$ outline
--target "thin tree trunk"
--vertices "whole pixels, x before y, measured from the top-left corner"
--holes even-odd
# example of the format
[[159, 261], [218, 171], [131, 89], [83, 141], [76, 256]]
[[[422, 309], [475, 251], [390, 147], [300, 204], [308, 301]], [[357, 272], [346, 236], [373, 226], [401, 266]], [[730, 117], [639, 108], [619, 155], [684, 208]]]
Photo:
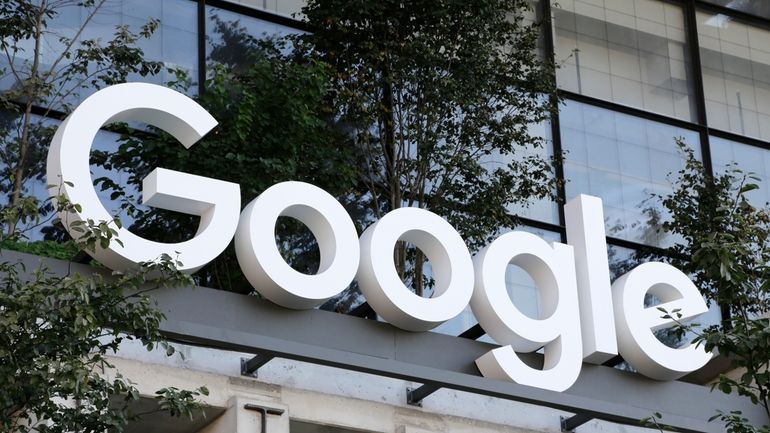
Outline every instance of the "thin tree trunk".
[[[388, 67], [385, 65], [382, 71], [382, 103], [383, 107], [381, 112], [383, 128], [383, 135], [382, 140], [385, 159], [386, 171], [385, 176], [388, 189], [388, 203], [389, 207], [388, 211], [400, 208], [402, 201], [400, 183], [400, 176], [398, 158], [398, 151], [395, 137], [393, 88]], [[396, 264], [396, 268], [398, 273], [402, 279], [406, 279], [406, 243], [400, 241], [396, 246], [394, 259]]]
[[424, 295], [424, 282], [423, 273], [425, 260], [425, 256], [421, 250], [417, 249], [415, 256], [414, 276], [413, 285], [415, 292], [418, 296], [423, 297]]
[[[40, 64], [40, 51], [41, 47], [43, 19], [47, 5], [47, 0], [42, 0], [39, 8], [39, 12], [36, 18], [35, 39], [35, 45], [33, 53], [33, 61], [30, 72], [30, 77], [31, 85], [25, 90], [26, 96], [26, 104], [23, 116], [21, 135], [19, 139], [19, 157], [14, 172], [13, 187], [8, 205], [12, 208], [18, 205], [20, 200], [27, 167], [27, 161], [29, 150], [29, 145], [31, 124], [32, 110], [37, 92], [37, 77]], [[8, 235], [14, 234], [18, 223], [18, 217], [8, 226]]]

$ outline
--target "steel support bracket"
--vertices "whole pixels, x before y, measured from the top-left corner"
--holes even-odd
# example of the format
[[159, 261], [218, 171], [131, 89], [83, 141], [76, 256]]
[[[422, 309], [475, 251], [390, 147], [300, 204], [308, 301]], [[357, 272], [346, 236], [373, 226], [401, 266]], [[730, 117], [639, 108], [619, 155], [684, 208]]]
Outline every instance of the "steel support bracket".
[[561, 421], [561, 432], [573, 432], [578, 427], [588, 422], [594, 418], [593, 416], [578, 413], [570, 417], [560, 417]]
[[260, 354], [250, 359], [241, 358], [240, 367], [241, 375], [243, 376], [258, 377], [258, 369], [260, 368], [272, 360], [275, 356], [263, 354]]
[[442, 388], [439, 386], [426, 384], [414, 389], [409, 387], [406, 388], [407, 404], [418, 407], [422, 407], [422, 403], [423, 399]]

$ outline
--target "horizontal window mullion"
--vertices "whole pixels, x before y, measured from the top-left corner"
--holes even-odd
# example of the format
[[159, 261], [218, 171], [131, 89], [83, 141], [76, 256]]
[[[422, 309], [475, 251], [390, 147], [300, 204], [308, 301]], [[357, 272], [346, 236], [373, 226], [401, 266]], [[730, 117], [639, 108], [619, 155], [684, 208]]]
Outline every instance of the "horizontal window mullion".
[[566, 99], [630, 115], [644, 119], [695, 131], [701, 131], [705, 126], [679, 119], [621, 104], [610, 101], [560, 89], [558, 93]]
[[246, 16], [297, 29], [303, 31], [309, 31], [309, 26], [303, 21], [287, 16], [233, 2], [225, 0], [205, 0], [205, 5], [225, 10]]
[[697, 9], [705, 12], [709, 12], [724, 15], [728, 17], [736, 19], [750, 23], [750, 24], [770, 30], [770, 17], [763, 17], [746, 12], [713, 3], [702, 0], [694, 0]]

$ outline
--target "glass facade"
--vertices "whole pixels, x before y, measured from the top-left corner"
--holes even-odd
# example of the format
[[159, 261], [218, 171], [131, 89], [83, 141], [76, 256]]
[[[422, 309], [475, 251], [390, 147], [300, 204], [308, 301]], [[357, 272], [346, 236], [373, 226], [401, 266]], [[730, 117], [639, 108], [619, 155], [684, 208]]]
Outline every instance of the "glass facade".
[[[66, 45], [64, 38], [71, 39], [77, 37], [82, 41], [93, 40], [104, 46], [114, 38], [117, 26], [126, 26], [132, 33], [138, 33], [143, 25], [154, 19], [159, 20], [159, 27], [149, 39], [139, 39], [136, 44], [143, 50], [146, 60], [162, 62], [164, 67], [160, 74], [142, 77], [138, 74], [129, 75], [126, 80], [149, 82], [161, 84], [171, 81], [175, 78], [167, 69], [178, 69], [193, 80], [197, 80], [199, 64], [197, 45], [198, 36], [197, 25], [197, 4], [188, 0], [107, 0], [91, 18], [91, 9], [82, 8], [75, 3], [55, 8], [58, 12], [49, 23], [40, 50], [41, 71], [53, 69], [60, 72], [70, 59], [59, 58]], [[28, 70], [32, 60], [31, 56], [34, 51], [33, 40], [29, 38], [28, 45], [10, 58], [16, 70]], [[62, 103], [76, 103], [94, 91], [88, 85], [89, 79], [81, 83], [87, 87], [70, 93], [62, 100], [51, 101], [53, 108], [59, 108]], [[0, 59], [0, 69], [4, 69], [0, 82], [0, 88], [7, 89], [15, 85], [16, 81], [7, 57], [3, 55]], [[77, 82], [68, 82], [62, 88], [79, 87]], [[90, 70], [89, 74], [96, 74], [100, 71]]]
[[555, 39], [555, 57], [560, 66], [557, 72], [557, 80], [561, 89], [686, 120], [693, 120], [695, 116], [691, 61], [687, 42], [683, 8], [657, 0], [628, 0], [618, 1], [560, 0], [552, 7]]
[[[532, 125], [529, 129], [529, 133], [535, 136], [543, 138], [543, 146], [539, 147], [529, 146], [525, 148], [516, 148], [515, 153], [504, 158], [497, 153], [482, 157], [484, 164], [490, 171], [499, 167], [503, 167], [512, 161], [522, 162], [529, 157], [534, 157], [545, 160], [552, 160], [554, 155], [553, 148], [553, 143], [551, 137], [551, 125], [546, 122], [536, 125]], [[531, 200], [526, 204], [516, 204], [509, 206], [508, 211], [512, 214], [525, 218], [555, 224], [559, 224], [559, 211], [558, 204], [553, 200], [549, 198]]]
[[[711, 137], [710, 140], [712, 157], [715, 174], [722, 174], [736, 168], [759, 179], [748, 179], [748, 182], [757, 184], [761, 187], [747, 193], [748, 198], [754, 206], [767, 207], [770, 203], [770, 189], [767, 181], [770, 177], [770, 150], [717, 137]], [[740, 179], [741, 173], [733, 173]]]
[[698, 24], [698, 35], [703, 74], [705, 101], [709, 127], [765, 140], [770, 140], [770, 31], [747, 24], [723, 15], [698, 11], [696, 15]]
[[603, 199], [606, 229], [608, 236], [654, 246], [668, 246], [671, 240], [658, 230], [663, 214], [653, 195], [664, 195], [671, 192], [671, 177], [684, 167], [684, 157], [677, 148], [676, 139], [682, 139], [698, 152], [700, 142], [696, 132], [573, 101], [567, 101], [560, 112], [562, 148], [566, 151], [564, 167], [567, 201], [581, 193], [597, 196]]
[[273, 13], [290, 16], [298, 18], [301, 17], [301, 9], [305, 3], [303, 0], [226, 0], [229, 2], [253, 8], [261, 9]]
[[[703, 0], [704, 2], [728, 8], [737, 11], [746, 13], [760, 17], [766, 18], [770, 18], [770, 2], [763, 0]], [[729, 15], [722, 15], [726, 17]]]
[[[119, 21], [135, 29], [154, 17], [159, 18], [160, 24], [155, 34], [150, 39], [140, 41], [139, 46], [143, 49], [148, 60], [161, 60], [166, 68], [172, 68], [181, 70], [194, 81], [197, 80], [198, 68], [197, 41], [198, 37], [197, 20], [197, 5], [189, 1], [177, 0], [121, 0], [120, 5], [120, 13], [118, 13], [117, 4], [113, 12], [105, 14], [105, 23], [101, 25], [100, 31], [105, 33], [115, 26], [115, 21]], [[158, 76], [141, 80], [159, 83], [164, 83], [173, 79], [173, 76], [164, 71]]]
[[280, 24], [253, 17], [246, 16], [220, 8], [206, 7], [206, 58], [207, 62], [221, 63], [236, 66], [245, 61], [250, 38], [267, 38], [278, 37], [293, 33], [298, 33], [297, 29]]
[[[687, 143], [713, 173], [723, 173], [733, 161], [762, 179], [760, 189], [749, 194], [756, 206], [770, 202], [770, 191], [765, 186], [770, 170], [770, 26], [764, 18], [770, 17], [767, 2], [712, 0], [561, 0], [538, 4], [541, 11], [551, 9], [551, 27], [545, 26], [542, 47], [545, 55], [553, 54], [559, 66], [555, 78], [564, 98], [554, 122], [533, 126], [533, 132], [547, 139], [545, 148], [523, 153], [550, 156], [565, 152], [560, 170], [566, 184], [558, 191], [560, 203], [547, 200], [509, 209], [529, 227], [536, 227], [547, 240], [563, 240], [565, 234], [561, 203], [583, 192], [603, 198], [611, 267], [615, 275], [632, 264], [635, 252], [646, 246], [665, 247], [676, 241], [657, 230], [666, 216], [652, 196], [670, 193], [673, 175], [682, 168], [683, 158], [675, 145], [678, 138]], [[157, 18], [161, 24], [152, 38], [139, 42], [149, 60], [160, 60], [168, 67], [181, 69], [195, 84], [213, 62], [238, 62], [244, 55], [232, 38], [224, 38], [225, 31], [256, 39], [303, 31], [303, 25], [289, 17], [301, 10], [302, 0], [130, 0], [108, 0], [103, 10], [88, 23], [82, 37], [109, 40], [118, 25], [127, 25], [133, 32], [150, 19]], [[522, 309], [534, 315], [539, 311], [537, 291], [527, 273], [511, 265], [506, 277], [512, 297]], [[55, 34], [72, 34], [86, 19], [78, 8], [66, 8], [51, 24], [51, 35], [43, 54], [43, 64], [50, 64], [61, 46]], [[459, 317], [436, 331], [457, 334], [477, 323], [468, 309]], [[166, 82], [173, 78], [166, 72], [156, 77], [129, 77], [134, 81]], [[10, 88], [15, 82], [6, 69], [0, 80], [0, 88]], [[97, 146], [114, 140], [104, 132]], [[23, 52], [13, 61], [24, 63]], [[492, 158], [490, 164], [506, 163]], [[730, 9], [742, 12], [733, 16]]]

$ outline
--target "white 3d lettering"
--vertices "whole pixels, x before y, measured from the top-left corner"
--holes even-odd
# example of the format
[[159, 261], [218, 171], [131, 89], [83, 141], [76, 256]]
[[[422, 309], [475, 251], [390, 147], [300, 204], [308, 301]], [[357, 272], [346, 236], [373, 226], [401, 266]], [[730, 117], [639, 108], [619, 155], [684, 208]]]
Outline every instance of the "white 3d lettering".
[[[644, 307], [645, 294], [655, 294], [670, 311], [677, 307], [685, 318], [693, 318], [706, 311], [706, 306], [696, 287], [683, 272], [663, 263], [644, 263], [610, 284], [601, 199], [580, 195], [565, 205], [568, 244], [549, 242], [525, 232], [506, 232], [472, 258], [461, 236], [441, 217], [423, 209], [406, 208], [393, 211], [365, 230], [359, 239], [349, 215], [333, 197], [317, 187], [301, 182], [286, 182], [273, 185], [256, 198], [240, 213], [240, 190], [238, 184], [157, 168], [143, 182], [143, 203], [202, 217], [196, 235], [187, 241], [170, 245], [146, 240], [124, 229], [118, 230], [123, 246], [113, 242], [106, 248], [96, 247], [93, 257], [114, 270], [124, 270], [166, 254], [177, 256], [186, 272], [194, 272], [219, 255], [234, 237], [238, 261], [249, 282], [266, 298], [287, 308], [306, 309], [315, 307], [346, 288], [355, 277], [372, 308], [392, 325], [411, 331], [426, 331], [457, 315], [469, 304], [485, 331], [502, 346], [475, 360], [483, 376], [563, 392], [576, 381], [583, 361], [598, 364], [619, 353], [644, 375], [661, 380], [673, 380], [705, 365], [712, 356], [701, 347], [690, 345], [673, 350], [657, 340], [652, 331], [672, 325], [655, 307]], [[60, 194], [83, 209], [60, 216], [69, 231], [75, 221], [111, 221], [111, 216], [99, 201], [89, 171], [89, 149], [100, 127], [115, 121], [140, 121], [162, 128], [189, 148], [218, 123], [196, 102], [172, 90], [151, 84], [129, 83], [105, 88], [85, 100], [60, 126], [53, 139], [48, 158], [48, 179], [54, 199]], [[306, 225], [318, 240], [321, 259], [317, 275], [301, 274], [286, 263], [275, 246], [274, 231], [279, 216], [291, 216]], [[393, 267], [393, 248], [398, 240], [411, 241], [429, 257], [437, 284], [432, 298], [421, 298], [406, 288]], [[542, 311], [538, 319], [527, 317], [513, 304], [505, 285], [505, 269], [510, 262], [530, 273], [540, 292]], [[516, 353], [535, 351], [543, 347], [545, 355], [543, 370], [526, 365]]]

